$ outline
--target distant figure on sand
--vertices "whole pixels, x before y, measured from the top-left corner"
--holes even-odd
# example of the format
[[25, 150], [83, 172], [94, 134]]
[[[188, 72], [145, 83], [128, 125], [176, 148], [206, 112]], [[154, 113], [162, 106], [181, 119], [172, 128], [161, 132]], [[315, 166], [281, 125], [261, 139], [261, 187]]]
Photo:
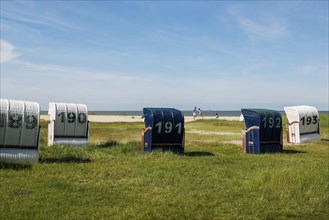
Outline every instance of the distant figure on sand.
[[217, 112], [215, 115], [216, 118], [219, 118], [219, 114]]
[[202, 112], [201, 108], [198, 108], [198, 116], [202, 117], [203, 118], [204, 118]]
[[198, 108], [194, 107], [193, 112], [193, 117], [194, 121], [197, 116], [197, 109]]

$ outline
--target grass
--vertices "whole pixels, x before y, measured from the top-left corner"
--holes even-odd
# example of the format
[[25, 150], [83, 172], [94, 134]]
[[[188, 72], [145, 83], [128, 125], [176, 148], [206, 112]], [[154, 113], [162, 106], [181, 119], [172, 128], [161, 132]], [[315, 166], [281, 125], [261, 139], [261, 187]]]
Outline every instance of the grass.
[[[241, 131], [244, 127], [243, 122], [215, 120], [200, 120], [185, 124], [186, 132], [186, 153], [182, 156], [167, 152], [155, 151], [151, 153], [142, 153], [140, 144], [142, 123], [91, 123], [90, 134], [90, 143], [87, 147], [47, 146], [47, 123], [42, 121], [41, 146], [38, 164], [10, 164], [0, 163], [0, 219], [287, 219], [327, 219], [329, 215], [329, 140], [328, 115], [321, 115], [321, 141], [291, 146], [284, 146], [284, 152], [276, 154], [248, 155], [243, 154], [240, 146], [228, 143], [227, 140], [241, 140]], [[228, 136], [225, 132], [231, 132]]]

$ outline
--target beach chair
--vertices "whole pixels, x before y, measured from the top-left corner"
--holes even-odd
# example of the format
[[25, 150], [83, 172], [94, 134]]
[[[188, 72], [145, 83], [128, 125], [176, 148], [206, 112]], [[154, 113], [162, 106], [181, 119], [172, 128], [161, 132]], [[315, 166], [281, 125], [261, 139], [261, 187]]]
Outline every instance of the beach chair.
[[282, 119], [281, 114], [277, 111], [265, 109], [241, 109], [247, 129], [242, 131], [242, 145], [244, 153], [257, 154], [269, 152], [282, 152], [283, 148], [282, 131]]
[[89, 141], [89, 126], [87, 106], [83, 104], [61, 103], [49, 103], [49, 110], [50, 122], [48, 126], [48, 145], [50, 146], [54, 144], [77, 145], [87, 145]]
[[172, 108], [145, 108], [143, 109], [145, 128], [142, 132], [142, 147], [143, 151], [151, 151], [155, 149], [161, 149], [164, 151], [169, 150], [178, 153], [183, 154], [184, 152], [185, 137], [184, 122], [184, 116], [182, 112], [176, 109]]
[[38, 161], [39, 138], [40, 132], [40, 108], [38, 103], [34, 102], [21, 101], [4, 99], [0, 99], [0, 161], [6, 162], [21, 163], [33, 163]]
[[288, 143], [300, 143], [307, 142], [313, 140], [320, 140], [320, 121], [319, 114], [316, 108], [312, 106], [301, 105], [301, 106], [284, 107], [285, 112], [288, 120], [288, 124], [286, 126], [286, 134]]

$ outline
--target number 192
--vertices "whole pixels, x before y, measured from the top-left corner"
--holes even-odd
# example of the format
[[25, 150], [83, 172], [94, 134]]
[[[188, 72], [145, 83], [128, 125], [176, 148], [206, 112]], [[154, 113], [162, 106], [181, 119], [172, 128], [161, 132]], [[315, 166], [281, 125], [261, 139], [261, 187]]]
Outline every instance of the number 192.
[[265, 117], [263, 118], [262, 119], [263, 126], [265, 129], [268, 125], [269, 128], [273, 128], [275, 125], [275, 128], [280, 128], [281, 126], [281, 118], [279, 117], [275, 118], [275, 121], [273, 117], [269, 117], [267, 121], [267, 118]]

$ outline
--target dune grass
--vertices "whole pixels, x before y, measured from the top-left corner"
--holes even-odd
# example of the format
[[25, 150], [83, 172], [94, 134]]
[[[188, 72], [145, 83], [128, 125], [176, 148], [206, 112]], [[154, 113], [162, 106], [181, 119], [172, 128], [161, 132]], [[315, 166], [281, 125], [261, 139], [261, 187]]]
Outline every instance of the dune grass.
[[86, 147], [71, 147], [60, 145], [47, 147], [47, 123], [43, 120], [39, 163], [31, 165], [8, 164], [0, 163], [0, 219], [287, 219], [327, 219], [329, 215], [329, 142], [328, 115], [321, 115], [321, 141], [298, 145], [284, 146], [284, 152], [275, 154], [247, 155], [242, 153], [241, 146], [228, 143], [227, 140], [241, 140], [241, 131], [244, 127], [243, 122], [216, 120], [200, 120], [185, 124], [186, 132], [186, 147], [184, 155], [177, 155], [170, 152], [155, 151], [151, 153], [142, 153], [140, 144], [142, 123], [91, 123], [90, 134], [90, 144]]

